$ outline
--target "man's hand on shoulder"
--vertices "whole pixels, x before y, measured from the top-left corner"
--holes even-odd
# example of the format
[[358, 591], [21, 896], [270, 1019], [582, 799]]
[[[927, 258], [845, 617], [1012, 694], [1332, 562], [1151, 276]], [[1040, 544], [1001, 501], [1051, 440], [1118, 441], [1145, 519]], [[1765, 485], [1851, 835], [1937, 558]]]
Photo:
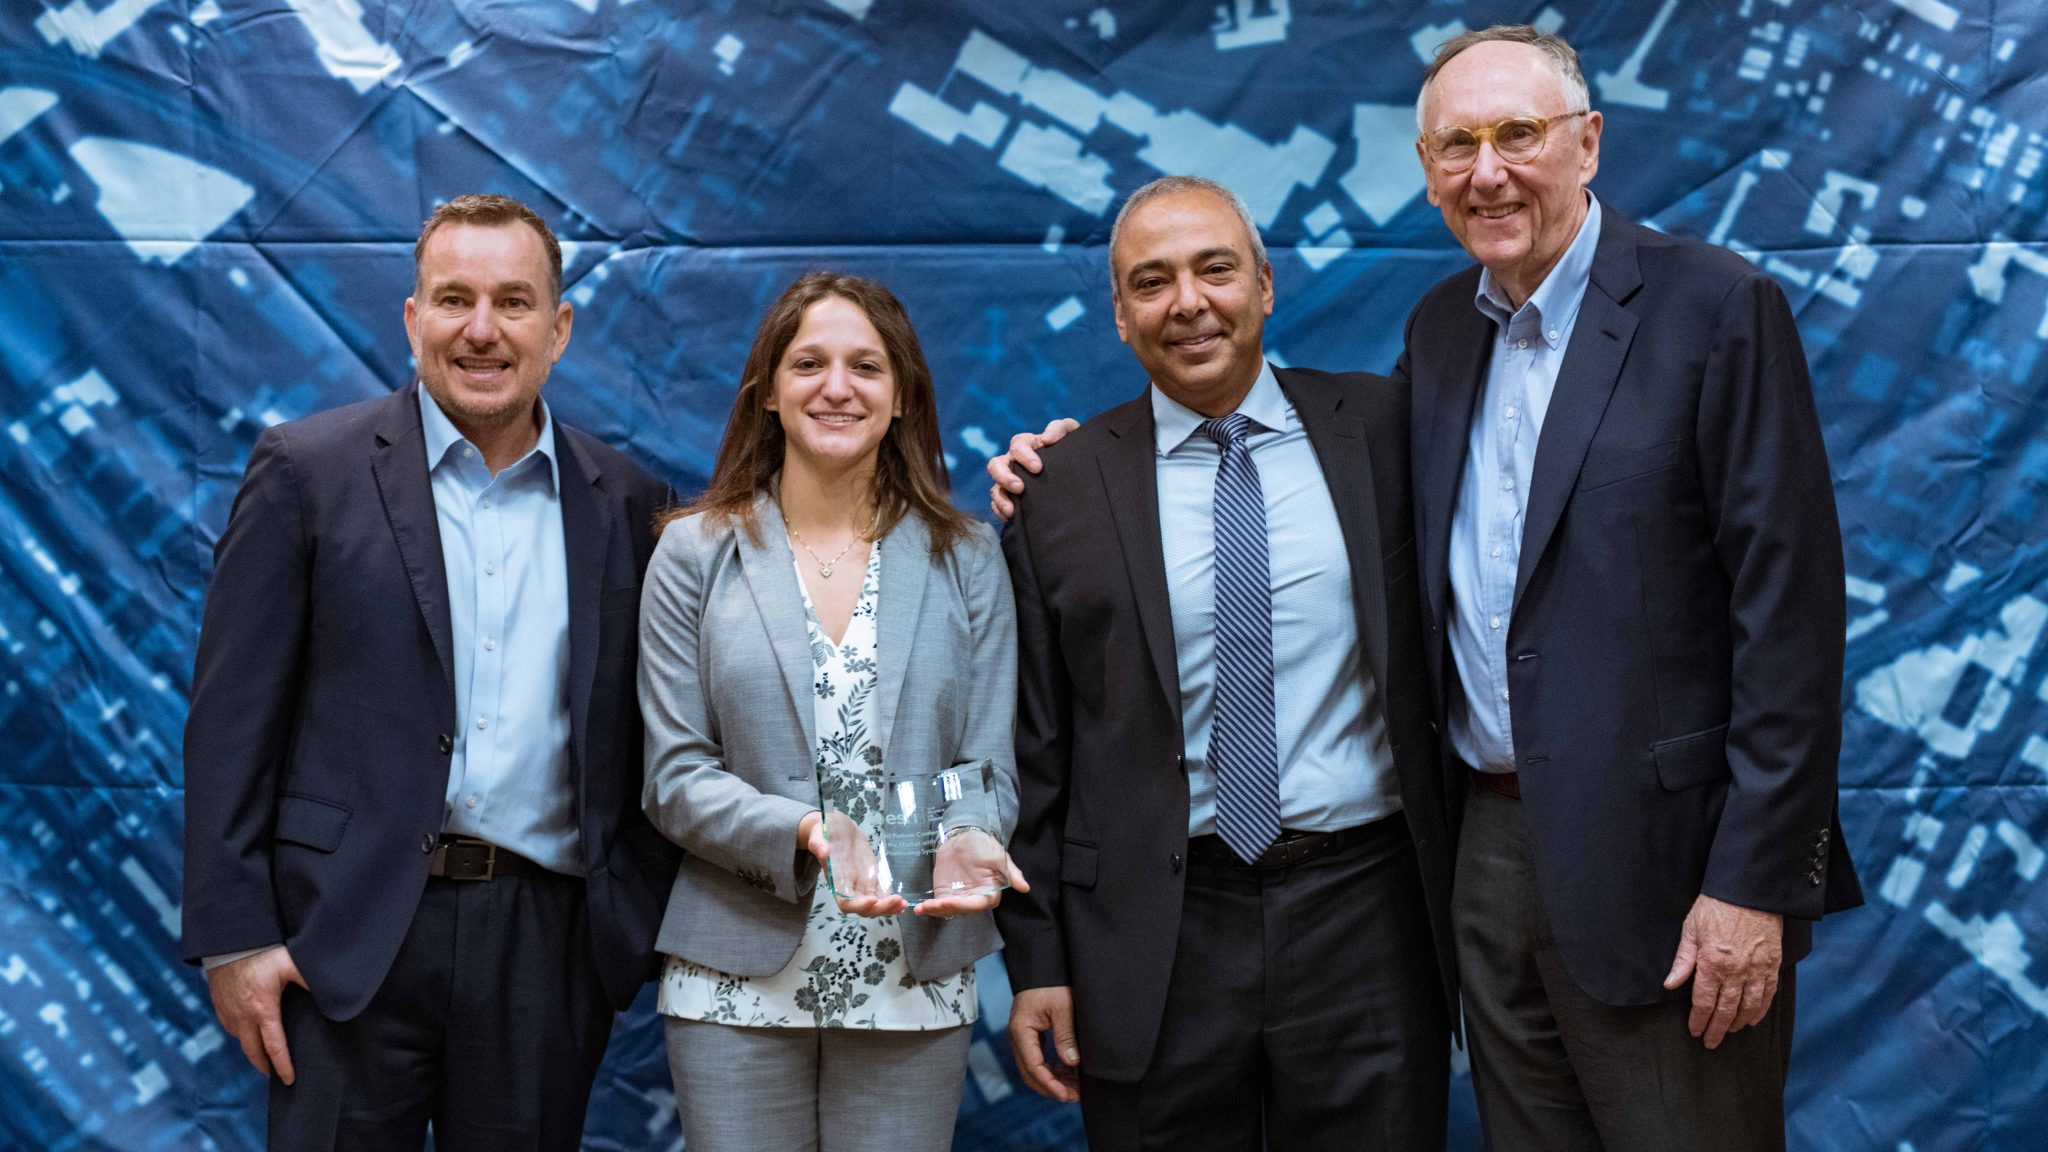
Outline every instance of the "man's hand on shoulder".
[[[1071, 987], [1062, 985], [1027, 989], [1015, 992], [1008, 1029], [1015, 1061], [1029, 1088], [1058, 1102], [1069, 1103], [1079, 1101], [1078, 1074], [1080, 1056], [1075, 1035]], [[1058, 1054], [1059, 1064], [1050, 1063], [1045, 1056], [1043, 1036], [1050, 1031], [1053, 1049]]]
[[279, 945], [206, 970], [213, 1005], [224, 1028], [240, 1042], [243, 1052], [254, 1068], [269, 1077], [273, 1072], [288, 1086], [296, 1079], [281, 1020], [281, 1000], [287, 983], [307, 987], [287, 948]]
[[1748, 909], [1701, 894], [1687, 916], [1671, 970], [1663, 986], [1674, 991], [1690, 977], [1694, 983], [1688, 1027], [1692, 1036], [1703, 1037], [1707, 1049], [1717, 1048], [1726, 1035], [1759, 1022], [1769, 1009], [1778, 988], [1782, 955], [1783, 917], [1777, 914]]
[[991, 509], [998, 518], [1006, 522], [1014, 515], [1015, 505], [1010, 496], [1025, 491], [1024, 478], [1016, 471], [1019, 467], [1033, 474], [1041, 472], [1043, 463], [1035, 450], [1063, 439], [1066, 434], [1079, 427], [1079, 422], [1067, 417], [1052, 420], [1041, 433], [1019, 433], [1011, 438], [1008, 452], [989, 461], [986, 468], [993, 482], [991, 488]]

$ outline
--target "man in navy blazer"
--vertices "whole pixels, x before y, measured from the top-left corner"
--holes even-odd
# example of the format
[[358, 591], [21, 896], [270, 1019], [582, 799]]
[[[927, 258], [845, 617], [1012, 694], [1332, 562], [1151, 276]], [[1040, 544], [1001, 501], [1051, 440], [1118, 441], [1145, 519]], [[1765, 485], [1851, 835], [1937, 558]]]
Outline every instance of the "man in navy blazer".
[[1836, 816], [1845, 603], [1840, 535], [1811, 383], [1787, 300], [1771, 278], [1727, 251], [1638, 227], [1590, 196], [1602, 127], [1569, 44], [1519, 25], [1464, 34], [1442, 47], [1417, 104], [1429, 198], [1479, 265], [1437, 284], [1412, 313], [1396, 378], [1411, 384], [1417, 528], [1430, 669], [1461, 833], [1452, 910], [1481, 1117], [1493, 1149], [1782, 1149], [1782, 1091], [1792, 1031], [1792, 964], [1809, 950], [1813, 920], [1862, 901]]
[[258, 439], [217, 553], [201, 634], [186, 740], [185, 957], [205, 964], [216, 1012], [256, 1068], [270, 1075], [270, 1148], [421, 1149], [430, 1125], [439, 1149], [576, 1149], [589, 1090], [614, 1018], [652, 972], [654, 938], [676, 857], [640, 814], [641, 726], [635, 694], [639, 585], [667, 488], [591, 437], [555, 422], [538, 392], [568, 342], [572, 313], [560, 293], [560, 247], [540, 217], [503, 196], [463, 196], [438, 209], [421, 234], [407, 320], [420, 386], [268, 429]]

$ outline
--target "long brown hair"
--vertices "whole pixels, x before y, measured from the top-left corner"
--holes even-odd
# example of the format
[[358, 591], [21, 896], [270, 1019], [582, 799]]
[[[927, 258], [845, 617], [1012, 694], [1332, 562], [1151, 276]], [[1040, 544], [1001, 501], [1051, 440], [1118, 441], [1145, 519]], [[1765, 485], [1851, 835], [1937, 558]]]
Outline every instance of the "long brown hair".
[[659, 518], [657, 531], [676, 519], [698, 513], [740, 522], [751, 538], [760, 540], [754, 509], [757, 494], [767, 489], [784, 462], [785, 436], [778, 416], [766, 407], [774, 392], [776, 370], [811, 306], [832, 295], [858, 306], [882, 339], [895, 382], [901, 414], [892, 421], [881, 442], [870, 495], [875, 511], [875, 539], [881, 539], [907, 516], [916, 515], [927, 527], [933, 555], [942, 555], [965, 534], [973, 521], [951, 504], [932, 376], [911, 323], [898, 298], [878, 281], [815, 270], [796, 278], [767, 310], [754, 337], [707, 489], [692, 502]]

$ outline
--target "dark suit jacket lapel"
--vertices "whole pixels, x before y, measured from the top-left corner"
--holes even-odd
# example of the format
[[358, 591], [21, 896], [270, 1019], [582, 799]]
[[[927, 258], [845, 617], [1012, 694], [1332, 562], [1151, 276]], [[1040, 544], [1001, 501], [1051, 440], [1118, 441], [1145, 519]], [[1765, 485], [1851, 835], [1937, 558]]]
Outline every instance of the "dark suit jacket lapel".
[[424, 623], [433, 642], [452, 698], [453, 687], [452, 630], [447, 579], [435, 505], [426, 463], [417, 385], [392, 395], [377, 426], [371, 464], [386, 515], [411, 584]]
[[926, 526], [913, 515], [905, 518], [879, 545], [882, 549], [882, 577], [877, 614], [877, 647], [878, 683], [875, 712], [875, 745], [882, 750], [886, 764], [891, 733], [909, 663], [912, 659], [915, 636], [930, 567], [929, 536]]
[[1471, 420], [1487, 367], [1495, 332], [1492, 322], [1466, 299], [1453, 299], [1448, 323], [1431, 318], [1431, 327], [1441, 325], [1449, 330], [1431, 343], [1446, 350], [1441, 357], [1426, 363], [1411, 360], [1412, 403], [1433, 414], [1429, 444], [1415, 448], [1424, 454], [1423, 523], [1419, 526], [1427, 546], [1422, 557], [1422, 574], [1433, 620], [1447, 620], [1449, 538], [1463, 467], [1468, 454]]
[[1605, 211], [1593, 269], [1547, 411], [1534, 463], [1513, 602], [1517, 604], [1561, 517], [1593, 437], [1605, 413], [1636, 330], [1637, 320], [1623, 305], [1641, 285], [1632, 223], [1612, 210]]
[[1103, 416], [1111, 441], [1096, 456], [1105, 493], [1130, 582], [1143, 635], [1163, 694], [1175, 716], [1177, 732], [1181, 726], [1182, 711], [1169, 591], [1166, 580], [1158, 507], [1155, 436], [1148, 392], [1135, 401], [1112, 410]]
[[1377, 494], [1372, 480], [1371, 459], [1362, 417], [1343, 410], [1347, 399], [1342, 391], [1321, 386], [1312, 378], [1276, 369], [1276, 378], [1296, 412], [1316, 455], [1332, 499], [1348, 555], [1361, 640], [1375, 684], [1384, 692], [1388, 671], [1385, 587]]
[[[757, 542], [742, 527], [734, 531], [741, 568], [776, 659], [784, 675], [789, 700], [801, 730], [807, 755], [817, 745], [816, 721], [812, 701], [814, 672], [803, 607], [803, 594], [797, 579], [775, 495], [765, 492], [756, 497], [755, 521], [760, 530]], [[789, 778], [795, 780], [812, 778], [812, 764], [806, 759], [791, 765]]]
[[616, 517], [604, 491], [601, 471], [556, 421], [554, 451], [560, 485], [559, 502], [563, 522], [568, 581], [570, 684], [573, 764], [584, 765], [589, 707], [597, 666], [601, 601], [609, 539]]

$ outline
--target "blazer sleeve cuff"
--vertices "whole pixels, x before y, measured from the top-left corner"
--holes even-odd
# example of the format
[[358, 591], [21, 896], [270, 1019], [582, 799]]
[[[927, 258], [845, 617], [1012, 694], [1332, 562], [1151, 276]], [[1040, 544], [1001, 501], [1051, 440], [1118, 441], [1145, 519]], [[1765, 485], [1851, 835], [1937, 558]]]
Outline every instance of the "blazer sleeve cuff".
[[753, 843], [746, 846], [735, 872], [744, 883], [793, 903], [807, 902], [817, 881], [818, 866], [814, 857], [796, 845], [796, 832], [805, 816], [818, 810], [816, 806], [783, 796], [766, 794], [760, 796]]

